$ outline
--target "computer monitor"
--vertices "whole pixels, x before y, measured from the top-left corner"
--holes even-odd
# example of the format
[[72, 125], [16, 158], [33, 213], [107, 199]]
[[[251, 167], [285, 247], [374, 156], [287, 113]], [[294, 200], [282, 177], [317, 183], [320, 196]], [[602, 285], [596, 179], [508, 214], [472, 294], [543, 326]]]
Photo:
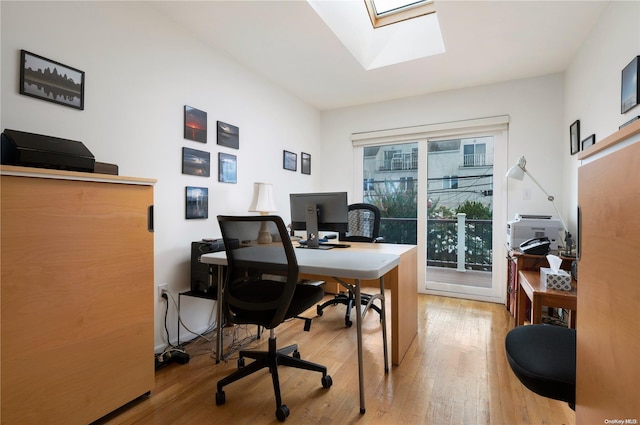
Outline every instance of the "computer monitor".
[[347, 192], [326, 192], [324, 193], [314, 193], [290, 194], [291, 224], [291, 230], [307, 230], [307, 247], [312, 248], [318, 248], [318, 231], [348, 232], [348, 213]]

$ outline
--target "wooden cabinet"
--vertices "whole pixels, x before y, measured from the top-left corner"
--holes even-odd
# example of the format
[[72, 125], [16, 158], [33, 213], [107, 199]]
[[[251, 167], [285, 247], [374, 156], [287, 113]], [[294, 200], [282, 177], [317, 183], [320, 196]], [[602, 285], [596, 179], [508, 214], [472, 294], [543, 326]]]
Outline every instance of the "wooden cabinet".
[[576, 424], [598, 424], [640, 420], [640, 362], [637, 357], [640, 352], [640, 321], [637, 316], [640, 309], [640, 281], [635, 265], [640, 255], [640, 121], [637, 121], [581, 153], [579, 159], [584, 160], [578, 172], [579, 192], [578, 198], [581, 211], [580, 258], [578, 265], [579, 289], [577, 303], [580, 317], [577, 323], [577, 355]]
[[2, 424], [87, 424], [152, 390], [154, 383], [153, 233], [148, 230], [148, 212], [153, 203], [153, 180], [132, 179], [124, 177], [2, 166], [1, 184], [1, 404]]

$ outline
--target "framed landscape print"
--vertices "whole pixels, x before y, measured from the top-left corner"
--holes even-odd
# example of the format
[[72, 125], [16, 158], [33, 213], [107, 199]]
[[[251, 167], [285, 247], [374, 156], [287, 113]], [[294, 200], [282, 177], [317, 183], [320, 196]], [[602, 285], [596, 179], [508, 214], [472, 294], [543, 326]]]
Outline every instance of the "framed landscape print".
[[284, 150], [283, 153], [283, 168], [287, 170], [293, 171], [297, 171], [297, 154], [289, 151]]
[[237, 157], [234, 155], [223, 153], [218, 153], [218, 164], [219, 170], [218, 181], [226, 183], [237, 183]]
[[67, 106], [78, 109], [84, 110], [85, 72], [21, 49], [21, 59], [19, 93], [28, 96]]
[[192, 107], [185, 105], [184, 108], [184, 138], [187, 139], [203, 143], [207, 143], [207, 113]]
[[230, 124], [225, 123], [217, 120], [217, 144], [222, 146], [229, 147], [235, 149], [239, 149], [239, 128]]
[[210, 153], [208, 152], [183, 147], [182, 170], [182, 174], [198, 175], [196, 176], [209, 177], [210, 175]]
[[571, 155], [576, 154], [580, 149], [580, 122], [581, 121], [577, 120], [571, 124], [570, 129], [570, 151]]
[[305, 174], [310, 175], [311, 173], [311, 155], [307, 153], [303, 152], [301, 154], [301, 170], [302, 174]]
[[625, 113], [637, 105], [640, 97], [640, 85], [638, 85], [638, 76], [640, 76], [640, 68], [639, 64], [640, 60], [640, 56], [636, 56], [622, 71], [621, 98], [621, 113]]
[[204, 219], [208, 218], [208, 188], [204, 187], [195, 187], [187, 186], [185, 196], [185, 213], [186, 219]]

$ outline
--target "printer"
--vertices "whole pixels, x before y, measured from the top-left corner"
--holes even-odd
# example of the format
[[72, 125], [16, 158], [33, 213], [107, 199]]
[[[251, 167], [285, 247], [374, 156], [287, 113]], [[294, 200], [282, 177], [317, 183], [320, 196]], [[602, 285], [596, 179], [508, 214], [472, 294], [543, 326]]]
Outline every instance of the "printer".
[[533, 238], [539, 238], [546, 237], [550, 240], [549, 250], [559, 250], [558, 241], [560, 237], [560, 232], [563, 228], [560, 220], [551, 218], [551, 216], [527, 215], [516, 214], [515, 218], [507, 223], [507, 246], [510, 250], [519, 248], [521, 243]]

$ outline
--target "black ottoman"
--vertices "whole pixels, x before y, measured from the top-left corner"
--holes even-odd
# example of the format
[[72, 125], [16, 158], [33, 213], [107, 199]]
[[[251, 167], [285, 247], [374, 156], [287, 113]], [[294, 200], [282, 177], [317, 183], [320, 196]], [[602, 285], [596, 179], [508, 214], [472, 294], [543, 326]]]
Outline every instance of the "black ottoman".
[[576, 366], [576, 330], [557, 326], [538, 324], [517, 327], [508, 332], [505, 341], [506, 356], [511, 367], [518, 379], [530, 390], [540, 395], [551, 398], [568, 402], [571, 408], [575, 410]]

